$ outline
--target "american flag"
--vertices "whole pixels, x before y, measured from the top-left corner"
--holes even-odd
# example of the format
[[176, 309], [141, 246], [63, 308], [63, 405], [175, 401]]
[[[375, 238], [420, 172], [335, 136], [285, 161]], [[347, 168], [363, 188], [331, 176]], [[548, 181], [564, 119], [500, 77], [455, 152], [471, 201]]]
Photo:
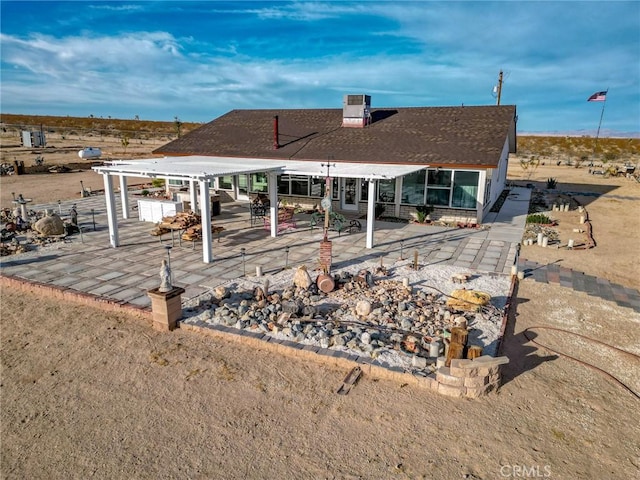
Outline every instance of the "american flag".
[[588, 98], [588, 102], [595, 101], [605, 101], [606, 99], [607, 91], [601, 91], [595, 93]]

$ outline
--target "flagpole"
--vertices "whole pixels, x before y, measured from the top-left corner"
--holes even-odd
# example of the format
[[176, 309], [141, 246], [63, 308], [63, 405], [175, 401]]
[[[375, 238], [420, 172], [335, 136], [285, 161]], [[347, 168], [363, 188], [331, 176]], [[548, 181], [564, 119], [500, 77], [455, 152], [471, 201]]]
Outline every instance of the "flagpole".
[[599, 123], [595, 140], [594, 151], [593, 150], [594, 155], [596, 154], [598, 142], [599, 135], [604, 112], [604, 108], [605, 108], [608, 91], [608, 89], [607, 89], [601, 112], [600, 120]]

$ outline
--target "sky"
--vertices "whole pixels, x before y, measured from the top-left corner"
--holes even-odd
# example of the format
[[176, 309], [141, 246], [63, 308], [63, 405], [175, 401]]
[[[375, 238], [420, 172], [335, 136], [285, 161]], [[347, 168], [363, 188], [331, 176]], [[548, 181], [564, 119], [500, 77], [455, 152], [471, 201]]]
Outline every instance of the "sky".
[[[585, 2], [563, 1], [544, 2], [370, 1], [255, 2], [117, 1], [32, 1], [0, 1], [0, 112], [5, 113], [133, 118], [168, 121], [207, 122], [233, 109], [340, 108], [344, 94], [369, 94], [373, 108], [427, 106], [493, 105], [499, 72], [504, 71], [501, 104], [517, 105], [518, 133], [595, 135], [602, 114], [601, 136], [640, 136], [640, 2]], [[594, 92], [607, 90], [606, 103], [586, 101]]]

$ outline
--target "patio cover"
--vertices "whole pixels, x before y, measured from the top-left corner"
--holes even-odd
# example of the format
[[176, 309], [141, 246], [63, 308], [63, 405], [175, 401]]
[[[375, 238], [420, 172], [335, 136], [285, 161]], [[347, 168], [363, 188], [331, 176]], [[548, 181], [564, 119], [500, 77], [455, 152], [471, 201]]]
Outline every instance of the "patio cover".
[[[126, 176], [153, 178], [159, 177], [174, 180], [189, 180], [192, 199], [192, 205], [196, 204], [196, 182], [200, 183], [200, 198], [209, 198], [209, 181], [217, 177], [262, 172], [267, 172], [269, 176], [271, 231], [273, 237], [277, 236], [277, 197], [276, 174], [286, 174], [322, 177], [347, 177], [369, 180], [368, 193], [366, 244], [367, 248], [373, 248], [373, 234], [375, 198], [375, 179], [393, 179], [425, 168], [427, 165], [368, 164], [328, 161], [296, 161], [253, 158], [220, 157], [208, 156], [179, 156], [173, 157], [113, 161], [106, 165], [91, 168], [104, 176], [106, 203], [111, 245], [116, 248], [119, 244], [114, 192], [110, 177], [115, 176], [120, 177], [123, 218], [128, 218], [129, 211], [126, 184]], [[212, 250], [210, 203], [202, 201], [200, 207], [201, 215], [203, 219], [203, 262], [210, 263], [213, 259]]]
[[323, 177], [327, 175], [328, 170], [330, 177], [350, 177], [370, 180], [381, 179], [391, 179], [411, 173], [427, 167], [427, 165], [373, 164], [336, 162], [332, 160], [322, 161], [303, 161], [273, 160], [258, 158], [245, 158], [202, 156], [179, 156], [136, 160], [114, 161], [108, 165], [93, 167], [96, 172], [118, 175], [147, 177], [151, 178], [158, 177], [168, 178], [174, 180], [199, 180], [212, 179], [216, 177], [261, 172], [275, 172], [279, 174], [287, 174]]

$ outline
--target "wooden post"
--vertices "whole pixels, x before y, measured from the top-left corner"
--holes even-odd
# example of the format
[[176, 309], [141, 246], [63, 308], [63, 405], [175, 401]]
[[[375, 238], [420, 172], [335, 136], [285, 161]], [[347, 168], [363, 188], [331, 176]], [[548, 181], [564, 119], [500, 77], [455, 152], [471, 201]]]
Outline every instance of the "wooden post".
[[457, 343], [451, 342], [449, 345], [446, 358], [445, 367], [449, 367], [452, 359], [462, 359], [464, 351], [464, 346]]
[[473, 359], [482, 356], [483, 347], [481, 346], [476, 345], [472, 345], [468, 347], [467, 355], [467, 359]]
[[464, 328], [458, 327], [453, 327], [451, 330], [451, 343], [458, 343], [464, 347], [466, 345], [468, 337], [468, 330]]

